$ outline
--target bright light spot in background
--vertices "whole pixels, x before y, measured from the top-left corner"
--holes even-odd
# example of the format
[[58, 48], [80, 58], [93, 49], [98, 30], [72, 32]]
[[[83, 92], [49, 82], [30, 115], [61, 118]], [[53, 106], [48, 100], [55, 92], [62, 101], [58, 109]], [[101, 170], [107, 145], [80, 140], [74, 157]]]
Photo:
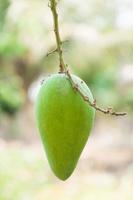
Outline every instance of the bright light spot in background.
[[133, 82], [133, 65], [129, 64], [131, 65], [127, 65], [123, 66], [121, 71], [120, 76], [121, 79], [124, 84], [128, 83]]
[[42, 76], [38, 78], [37, 81], [33, 82], [30, 87], [28, 91], [28, 97], [30, 100], [30, 101], [34, 103], [35, 102], [39, 91], [41, 86], [41, 82], [44, 78]]
[[22, 16], [26, 11], [28, 7], [27, 6], [26, 2], [22, 0], [18, 0], [20, 1], [13, 1], [11, 5], [10, 6], [8, 13], [8, 17], [12, 19], [10, 20], [16, 23], [18, 20], [18, 18]]
[[126, 10], [128, 11], [122, 11], [118, 16], [117, 20], [117, 24], [119, 28], [125, 28], [123, 29], [133, 28], [133, 9], [132, 11]]

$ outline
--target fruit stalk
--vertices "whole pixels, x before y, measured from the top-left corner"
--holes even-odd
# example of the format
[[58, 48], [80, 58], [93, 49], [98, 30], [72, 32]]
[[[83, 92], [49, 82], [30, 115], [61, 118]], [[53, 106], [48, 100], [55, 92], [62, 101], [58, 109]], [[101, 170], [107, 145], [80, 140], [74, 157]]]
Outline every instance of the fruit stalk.
[[91, 102], [89, 98], [86, 98], [86, 97], [80, 90], [78, 85], [74, 82], [70, 73], [68, 69], [68, 68], [67, 64], [65, 64], [63, 59], [62, 42], [60, 37], [59, 28], [58, 18], [57, 7], [57, 1], [55, 0], [49, 0], [49, 6], [51, 9], [53, 17], [54, 25], [54, 31], [56, 39], [57, 47], [57, 49], [56, 49], [51, 52], [47, 54], [47, 56], [52, 53], [58, 51], [59, 57], [59, 73], [65, 73], [67, 76], [74, 90], [80, 94], [84, 100], [84, 101], [88, 102], [91, 107], [95, 108], [95, 110], [102, 112], [102, 113], [117, 116], [124, 116], [128, 113], [124, 112], [116, 112], [112, 110], [114, 109], [109, 107], [105, 109], [99, 107], [96, 103], [96, 100], [93, 101], [95, 102]]
[[57, 4], [56, 0], [50, 0], [50, 4], [49, 5], [51, 9], [53, 17], [54, 25], [54, 31], [56, 39], [57, 46], [57, 50], [59, 55], [59, 63], [60, 61], [59, 66], [59, 72], [61, 73], [65, 72], [65, 66], [63, 58], [62, 49], [62, 43], [60, 38], [59, 27], [58, 19], [57, 8]]

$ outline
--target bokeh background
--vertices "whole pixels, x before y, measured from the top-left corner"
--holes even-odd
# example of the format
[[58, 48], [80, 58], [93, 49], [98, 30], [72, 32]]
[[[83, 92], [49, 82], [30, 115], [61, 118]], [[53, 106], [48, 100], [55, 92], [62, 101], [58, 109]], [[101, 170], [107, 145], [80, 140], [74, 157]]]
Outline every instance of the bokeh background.
[[54, 73], [58, 71], [58, 55], [55, 53], [46, 57], [47, 53], [56, 47], [52, 23], [52, 16], [46, 0], [0, 0], [0, 200], [95, 200], [99, 199], [106, 200], [133, 200], [133, 0], [86, 0], [82, 1], [72, 0], [60, 0], [58, 8], [64, 55], [66, 63], [70, 66], [71, 72], [81, 77], [88, 85], [91, 89], [99, 105], [104, 107], [108, 106], [112, 106], [118, 111], [125, 111], [129, 114], [125, 117], [111, 117], [97, 112], [96, 119], [92, 133], [83, 152], [77, 167], [73, 174], [67, 181], [63, 182], [57, 179], [50, 170], [35, 122], [34, 107], [36, 96], [42, 81], [49, 74]]

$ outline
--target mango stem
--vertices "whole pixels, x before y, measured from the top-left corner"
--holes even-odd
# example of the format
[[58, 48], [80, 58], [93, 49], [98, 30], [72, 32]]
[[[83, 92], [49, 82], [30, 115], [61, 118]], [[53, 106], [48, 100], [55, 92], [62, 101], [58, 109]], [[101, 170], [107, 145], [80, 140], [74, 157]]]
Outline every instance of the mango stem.
[[61, 42], [59, 30], [58, 16], [57, 9], [57, 4], [56, 0], [50, 0], [50, 2], [49, 6], [51, 9], [53, 17], [54, 25], [54, 31], [57, 45], [57, 49], [59, 56], [59, 72], [61, 73], [65, 72], [65, 66], [63, 58], [62, 42]]

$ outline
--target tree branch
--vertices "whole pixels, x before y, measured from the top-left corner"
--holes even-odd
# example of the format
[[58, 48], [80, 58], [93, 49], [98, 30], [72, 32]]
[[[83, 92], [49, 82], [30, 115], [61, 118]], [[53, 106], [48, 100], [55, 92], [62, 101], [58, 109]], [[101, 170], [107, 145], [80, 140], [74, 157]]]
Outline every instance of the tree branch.
[[[109, 108], [105, 109], [101, 108], [96, 104], [96, 100], [95, 99], [92, 103], [89, 99], [87, 95], [86, 97], [80, 90], [78, 85], [74, 82], [68, 69], [68, 66], [64, 64], [63, 56], [62, 51], [62, 43], [60, 37], [59, 29], [58, 18], [57, 8], [57, 4], [56, 0], [49, 0], [49, 6], [51, 9], [53, 16], [54, 26], [55, 38], [56, 36], [57, 49], [59, 56], [59, 63], [60, 61], [59, 68], [59, 73], [65, 73], [67, 76], [74, 90], [78, 92], [82, 97], [84, 100], [84, 101], [88, 102], [88, 104], [96, 110], [102, 112], [102, 113], [117, 116], [123, 116], [127, 114], [128, 113], [122, 112], [121, 113], [113, 111], [113, 108]], [[55, 49], [54, 52], [56, 51]], [[52, 53], [51, 51], [50, 54]]]

